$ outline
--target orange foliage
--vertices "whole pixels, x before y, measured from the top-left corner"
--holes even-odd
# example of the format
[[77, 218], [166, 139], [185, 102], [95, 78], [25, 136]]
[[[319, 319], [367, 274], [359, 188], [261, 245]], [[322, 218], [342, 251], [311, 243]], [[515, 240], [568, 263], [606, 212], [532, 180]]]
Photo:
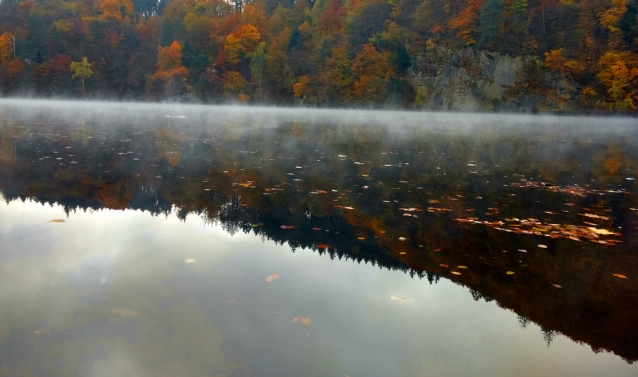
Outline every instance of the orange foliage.
[[352, 68], [354, 73], [359, 76], [359, 80], [355, 83], [354, 94], [367, 102], [380, 100], [386, 92], [388, 80], [395, 75], [395, 69], [390, 65], [390, 54], [387, 52], [380, 53], [370, 44], [366, 44], [356, 58]]
[[100, 19], [104, 21], [109, 19], [113, 19], [117, 21], [121, 21], [123, 17], [122, 10], [124, 10], [129, 14], [133, 12], [133, 3], [129, 0], [102, 0], [99, 5], [100, 10], [101, 14]]
[[332, 0], [326, 9], [322, 14], [319, 21], [319, 29], [322, 35], [331, 35], [339, 33], [343, 33], [345, 29], [345, 21], [346, 8], [340, 6], [339, 0]]
[[545, 52], [545, 66], [551, 70], [551, 71], [555, 72], [564, 73], [564, 65], [566, 61], [563, 55], [563, 49], [559, 49], [557, 50], [552, 50], [549, 52]]
[[141, 42], [142, 41], [149, 42], [154, 40], [157, 32], [157, 29], [155, 24], [149, 20], [149, 21], [144, 22], [139, 29], [139, 34]]
[[8, 61], [13, 53], [13, 41], [14, 37], [11, 33], [4, 32], [0, 37], [0, 64]]
[[170, 71], [181, 66], [181, 60], [182, 56], [181, 47], [177, 41], [173, 41], [171, 45], [167, 47], [160, 48], [158, 52], [158, 56], [157, 67], [159, 71]]
[[463, 9], [457, 16], [451, 19], [450, 26], [457, 31], [457, 36], [463, 39], [467, 45], [472, 45], [476, 43], [474, 36], [478, 30], [479, 11], [486, 0], [467, 0], [466, 6]]
[[18, 59], [14, 59], [9, 62], [9, 63], [7, 67], [7, 74], [9, 78], [12, 78], [16, 76], [22, 72], [24, 68], [24, 64]]
[[293, 89], [295, 97], [299, 98], [304, 96], [308, 96], [310, 92], [310, 77], [306, 76], [301, 76], [303, 77], [300, 77], [298, 82], [293, 85]]
[[252, 24], [246, 24], [227, 36], [224, 48], [227, 55], [227, 60], [231, 63], [235, 64], [239, 62], [242, 55], [245, 57], [250, 57], [256, 49], [262, 36]]
[[245, 79], [239, 72], [233, 71], [226, 71], [223, 76], [224, 87], [227, 91], [234, 92], [239, 92], [244, 89], [247, 83]]
[[382, 78], [387, 81], [395, 74], [395, 70], [390, 64], [390, 53], [386, 52], [380, 53], [370, 44], [365, 44], [360, 52], [356, 57], [353, 67], [354, 73], [362, 75]]

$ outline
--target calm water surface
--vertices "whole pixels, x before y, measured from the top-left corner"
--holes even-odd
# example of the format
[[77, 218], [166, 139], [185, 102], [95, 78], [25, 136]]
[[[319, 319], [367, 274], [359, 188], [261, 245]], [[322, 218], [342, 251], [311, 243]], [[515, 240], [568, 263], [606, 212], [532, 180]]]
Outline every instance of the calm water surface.
[[638, 163], [638, 128], [628, 119], [515, 117], [405, 113], [326, 111], [9, 101], [0, 101], [0, 318], [0, 376], [636, 376], [638, 355], [638, 200], [635, 180]]

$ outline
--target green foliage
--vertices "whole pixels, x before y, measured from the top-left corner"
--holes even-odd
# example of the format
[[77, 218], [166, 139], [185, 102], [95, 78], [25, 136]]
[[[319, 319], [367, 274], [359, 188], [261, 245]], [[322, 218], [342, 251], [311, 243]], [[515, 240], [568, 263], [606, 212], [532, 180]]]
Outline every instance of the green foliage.
[[488, 48], [492, 49], [496, 46], [499, 36], [502, 22], [501, 13], [504, 8], [502, 0], [486, 0], [480, 11], [480, 17], [479, 36], [478, 46], [481, 48]]

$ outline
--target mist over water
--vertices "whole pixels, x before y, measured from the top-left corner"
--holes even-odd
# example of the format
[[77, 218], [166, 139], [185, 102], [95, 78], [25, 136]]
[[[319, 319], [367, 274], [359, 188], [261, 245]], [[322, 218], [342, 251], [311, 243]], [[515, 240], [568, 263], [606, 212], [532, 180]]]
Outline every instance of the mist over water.
[[0, 303], [0, 368], [1, 375], [159, 376], [163, 375], [276, 376], [388, 376], [635, 375], [638, 357], [637, 290], [638, 200], [636, 182], [638, 130], [632, 118], [336, 110], [136, 103], [0, 100]]

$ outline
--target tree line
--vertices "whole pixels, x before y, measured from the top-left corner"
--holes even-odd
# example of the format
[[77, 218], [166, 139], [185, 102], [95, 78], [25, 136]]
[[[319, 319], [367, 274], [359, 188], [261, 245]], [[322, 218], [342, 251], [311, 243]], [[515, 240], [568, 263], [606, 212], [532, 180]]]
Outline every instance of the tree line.
[[631, 112], [638, 106], [638, 30], [637, 0], [224, 0], [127, 0], [27, 1], [5, 0], [0, 3], [0, 91], [4, 96], [17, 95], [101, 97], [131, 100], [158, 100], [190, 98], [206, 102], [276, 103], [280, 104], [416, 106], [415, 94], [408, 80], [413, 59], [424, 51], [439, 49], [453, 50], [468, 47], [513, 55], [536, 56], [541, 69], [577, 83], [584, 108]]

